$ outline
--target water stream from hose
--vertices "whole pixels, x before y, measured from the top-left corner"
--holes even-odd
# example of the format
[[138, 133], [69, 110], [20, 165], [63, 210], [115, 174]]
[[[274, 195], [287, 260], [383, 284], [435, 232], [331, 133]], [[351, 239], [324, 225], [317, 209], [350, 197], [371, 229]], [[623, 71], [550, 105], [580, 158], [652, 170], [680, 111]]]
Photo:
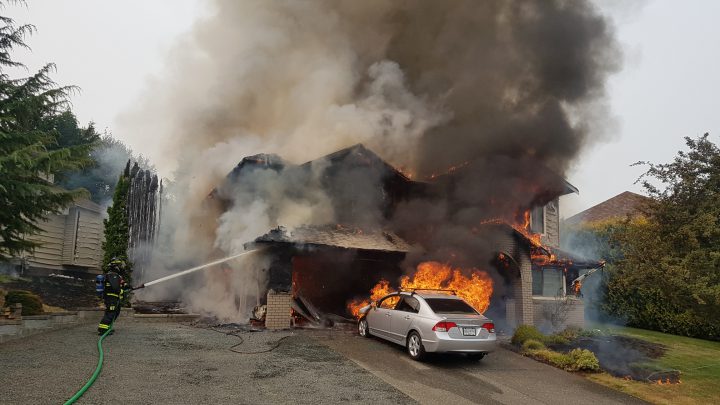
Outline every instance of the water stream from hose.
[[143, 284], [144, 287], [147, 287], [156, 284], [200, 270], [212, 266], [219, 264], [247, 255], [258, 252], [263, 249], [255, 249], [221, 259], [198, 266], [176, 273], [154, 280]]

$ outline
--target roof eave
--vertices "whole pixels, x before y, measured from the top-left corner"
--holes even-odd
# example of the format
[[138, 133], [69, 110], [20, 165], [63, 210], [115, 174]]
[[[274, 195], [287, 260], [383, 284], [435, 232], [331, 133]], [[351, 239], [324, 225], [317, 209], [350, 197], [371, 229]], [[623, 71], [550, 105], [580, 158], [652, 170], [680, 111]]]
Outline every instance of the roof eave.
[[562, 194], [560, 195], [576, 194], [580, 195], [579, 194], [579, 189], [567, 181], [568, 180], [563, 179], [564, 185], [564, 189]]

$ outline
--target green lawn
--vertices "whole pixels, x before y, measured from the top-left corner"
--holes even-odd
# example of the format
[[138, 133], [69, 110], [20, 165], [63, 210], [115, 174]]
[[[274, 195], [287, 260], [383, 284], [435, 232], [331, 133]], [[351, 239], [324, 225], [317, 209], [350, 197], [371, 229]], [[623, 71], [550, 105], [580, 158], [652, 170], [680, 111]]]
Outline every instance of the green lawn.
[[691, 404], [720, 403], [720, 343], [632, 328], [609, 327], [609, 332], [638, 338], [651, 342], [663, 344], [669, 348], [666, 354], [652, 363], [667, 369], [676, 369], [681, 371], [681, 383], [669, 385], [648, 384], [643, 382], [629, 381], [613, 377], [605, 373], [587, 375], [590, 379], [654, 403], [665, 404]]

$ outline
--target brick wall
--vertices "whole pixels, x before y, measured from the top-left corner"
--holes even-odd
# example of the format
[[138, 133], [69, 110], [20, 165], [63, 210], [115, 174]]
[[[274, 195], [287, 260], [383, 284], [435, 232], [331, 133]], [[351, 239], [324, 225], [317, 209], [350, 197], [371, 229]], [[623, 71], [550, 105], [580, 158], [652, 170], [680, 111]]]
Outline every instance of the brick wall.
[[519, 271], [519, 278], [517, 272], [511, 275], [513, 294], [511, 300], [507, 300], [507, 321], [510, 326], [516, 326], [520, 324], [533, 324], [534, 315], [532, 297], [532, 282], [531, 261], [529, 248], [523, 244], [517, 243], [517, 239], [511, 234], [503, 235], [496, 239], [497, 243], [495, 249], [500, 252], [504, 252], [510, 255], [518, 265], [518, 269], [513, 269], [509, 271]]
[[291, 296], [289, 293], [281, 292], [275, 292], [271, 290], [267, 295], [267, 309], [265, 323], [266, 329], [285, 329], [291, 327], [291, 309], [290, 304]]
[[581, 328], [585, 328], [585, 313], [584, 302], [579, 299], [572, 299], [573, 304], [570, 310], [568, 311], [568, 315], [566, 321], [566, 326], [573, 326]]
[[[584, 303], [579, 299], [571, 298], [559, 300], [554, 297], [533, 297], [534, 325], [544, 332], [556, 332], [564, 329], [570, 326], [584, 328], [585, 324], [584, 317]], [[553, 320], [553, 315], [557, 318]]]

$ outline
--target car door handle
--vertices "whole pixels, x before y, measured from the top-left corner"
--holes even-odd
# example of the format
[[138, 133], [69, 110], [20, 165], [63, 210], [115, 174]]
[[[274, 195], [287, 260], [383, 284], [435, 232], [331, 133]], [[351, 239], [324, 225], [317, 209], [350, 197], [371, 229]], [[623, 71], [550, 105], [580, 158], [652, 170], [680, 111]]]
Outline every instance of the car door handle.
[[404, 319], [407, 320], [411, 319], [412, 318], [408, 315], [409, 316], [405, 316]]
[[389, 313], [384, 314], [389, 317], [392, 315]]

